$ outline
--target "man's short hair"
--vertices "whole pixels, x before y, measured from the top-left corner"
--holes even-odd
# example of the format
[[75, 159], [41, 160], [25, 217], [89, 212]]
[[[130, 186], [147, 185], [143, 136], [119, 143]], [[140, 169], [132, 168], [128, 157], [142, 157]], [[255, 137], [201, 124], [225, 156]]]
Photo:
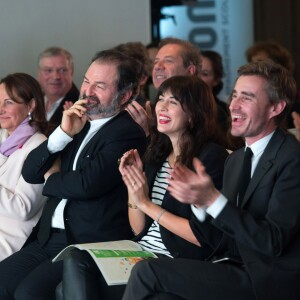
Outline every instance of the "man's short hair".
[[183, 60], [183, 64], [185, 68], [187, 68], [191, 65], [195, 65], [196, 67], [196, 76], [201, 71], [202, 63], [200, 55], [200, 49], [196, 46], [190, 42], [185, 40], [180, 39], [171, 37], [163, 39], [162, 39], [159, 44], [159, 49], [166, 45], [171, 44], [179, 45], [181, 48], [181, 55]]
[[243, 76], [259, 76], [265, 79], [267, 83], [265, 89], [269, 97], [269, 101], [273, 104], [277, 103], [282, 100], [286, 101], [286, 106], [280, 115], [276, 116], [276, 123], [279, 124], [290, 112], [290, 110], [295, 100], [296, 94], [296, 84], [294, 79], [291, 73], [285, 68], [269, 59], [265, 60], [251, 63], [241, 66], [238, 70], [238, 77]]
[[116, 65], [118, 78], [116, 83], [117, 91], [122, 93], [127, 90], [131, 90], [133, 95], [136, 95], [138, 86], [139, 84], [141, 67], [140, 62], [133, 58], [117, 50], [113, 49], [105, 50], [99, 52], [93, 57], [92, 62], [102, 62], [114, 64]]
[[63, 56], [65, 56], [69, 63], [72, 71], [73, 73], [74, 67], [73, 57], [70, 52], [63, 48], [59, 47], [47, 47], [43, 52], [39, 54], [38, 59], [38, 66], [40, 67], [40, 60], [46, 57]]

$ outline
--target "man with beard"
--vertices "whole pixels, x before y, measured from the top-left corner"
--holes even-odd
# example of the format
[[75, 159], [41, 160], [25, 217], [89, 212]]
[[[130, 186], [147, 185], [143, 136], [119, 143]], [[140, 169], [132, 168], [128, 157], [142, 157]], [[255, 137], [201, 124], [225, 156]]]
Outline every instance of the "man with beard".
[[64, 112], [61, 124], [50, 136], [48, 140], [31, 152], [25, 162], [22, 173], [25, 180], [33, 184], [45, 182], [43, 194], [49, 197], [40, 220], [23, 248], [16, 253], [0, 263], [0, 299], [55, 299], [55, 288], [62, 278], [62, 262], [52, 263], [53, 257], [69, 244], [80, 243], [87, 243], [125, 239], [130, 239], [132, 235], [127, 216], [127, 192], [118, 169], [118, 160], [128, 149], [137, 148], [142, 155], [146, 144], [145, 133], [134, 121], [125, 109], [128, 103], [136, 92], [138, 81], [140, 76], [137, 62], [121, 53], [113, 50], [107, 50], [97, 53], [87, 71], [80, 91], [81, 97], [76, 103]]

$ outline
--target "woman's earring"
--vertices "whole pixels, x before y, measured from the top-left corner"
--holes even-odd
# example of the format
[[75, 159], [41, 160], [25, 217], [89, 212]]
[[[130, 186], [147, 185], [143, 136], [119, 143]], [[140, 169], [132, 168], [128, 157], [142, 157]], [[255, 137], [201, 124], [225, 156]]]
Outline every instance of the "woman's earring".
[[32, 119], [31, 112], [29, 110], [28, 115], [29, 121], [33, 120]]

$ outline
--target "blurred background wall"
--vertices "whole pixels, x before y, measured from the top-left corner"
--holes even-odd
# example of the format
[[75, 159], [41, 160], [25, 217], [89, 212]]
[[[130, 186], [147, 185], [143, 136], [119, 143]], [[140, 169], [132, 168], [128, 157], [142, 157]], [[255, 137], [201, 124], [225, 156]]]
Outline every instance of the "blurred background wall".
[[295, 64], [295, 70], [294, 74], [297, 84], [299, 90], [300, 86], [300, 0], [254, 0], [254, 38], [259, 41], [261, 40], [272, 39], [280, 43], [290, 51], [293, 57]]
[[[227, 13], [228, 20], [233, 27], [236, 33], [230, 32], [237, 42], [240, 41], [240, 48], [234, 47], [228, 50], [227, 57], [238, 64], [246, 62], [243, 54], [245, 47], [253, 41], [272, 39], [282, 44], [292, 53], [296, 66], [294, 74], [299, 88], [300, 84], [300, 24], [299, 20], [300, 12], [300, 0], [294, 0], [135, 0], [88, 0], [84, 2], [80, 0], [21, 0], [2, 0], [0, 6], [0, 78], [12, 72], [26, 72], [34, 76], [36, 75], [37, 61], [38, 54], [48, 46], [63, 46], [73, 54], [75, 62], [75, 83], [80, 86], [86, 68], [95, 52], [128, 41], [140, 41], [146, 44], [152, 40], [152, 23], [154, 17], [161, 6], [163, 10], [178, 9], [184, 9], [186, 15], [194, 16], [194, 21], [200, 16], [204, 16], [199, 23], [216, 25], [221, 21], [219, 17], [212, 22], [211, 16], [217, 9], [224, 22]], [[180, 23], [181, 19], [177, 17], [175, 20], [167, 17], [161, 20], [161, 25], [164, 31], [162, 35], [169, 35], [165, 30], [166, 26], [173, 35], [181, 37], [184, 31], [189, 39], [189, 29]], [[223, 44], [218, 43], [217, 50], [225, 49], [224, 36], [220, 35], [219, 43], [223, 39]], [[208, 42], [196, 37], [193, 42], [201, 44]], [[236, 10], [227, 9], [235, 3]], [[229, 73], [236, 72], [232, 68]], [[199, 6], [193, 8], [191, 4]], [[208, 36], [208, 41], [212, 37]]]
[[150, 3], [146, 0], [89, 0], [85, 1], [79, 0], [21, 0], [1, 0], [0, 7], [0, 78], [12, 72], [26, 72], [36, 77], [38, 54], [49, 46], [57, 46], [64, 47], [73, 54], [75, 65], [75, 83], [80, 87], [84, 73], [91, 59], [97, 51], [128, 41], [140, 41], [145, 43], [150, 41]]

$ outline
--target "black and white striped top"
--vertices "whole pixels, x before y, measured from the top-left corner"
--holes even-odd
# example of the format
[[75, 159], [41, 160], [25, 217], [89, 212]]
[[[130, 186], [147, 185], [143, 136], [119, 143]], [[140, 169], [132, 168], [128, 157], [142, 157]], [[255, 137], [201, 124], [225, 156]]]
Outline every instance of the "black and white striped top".
[[[144, 250], [148, 250], [153, 252], [166, 255], [172, 257], [172, 256], [163, 243], [159, 229], [159, 224], [154, 220], [147, 233], [138, 243], [142, 246]], [[167, 161], [165, 161], [162, 166], [160, 170], [157, 172], [151, 194], [151, 201], [160, 206], [161, 206], [166, 191], [167, 185], [167, 180], [170, 176], [171, 171], [172, 169]]]

